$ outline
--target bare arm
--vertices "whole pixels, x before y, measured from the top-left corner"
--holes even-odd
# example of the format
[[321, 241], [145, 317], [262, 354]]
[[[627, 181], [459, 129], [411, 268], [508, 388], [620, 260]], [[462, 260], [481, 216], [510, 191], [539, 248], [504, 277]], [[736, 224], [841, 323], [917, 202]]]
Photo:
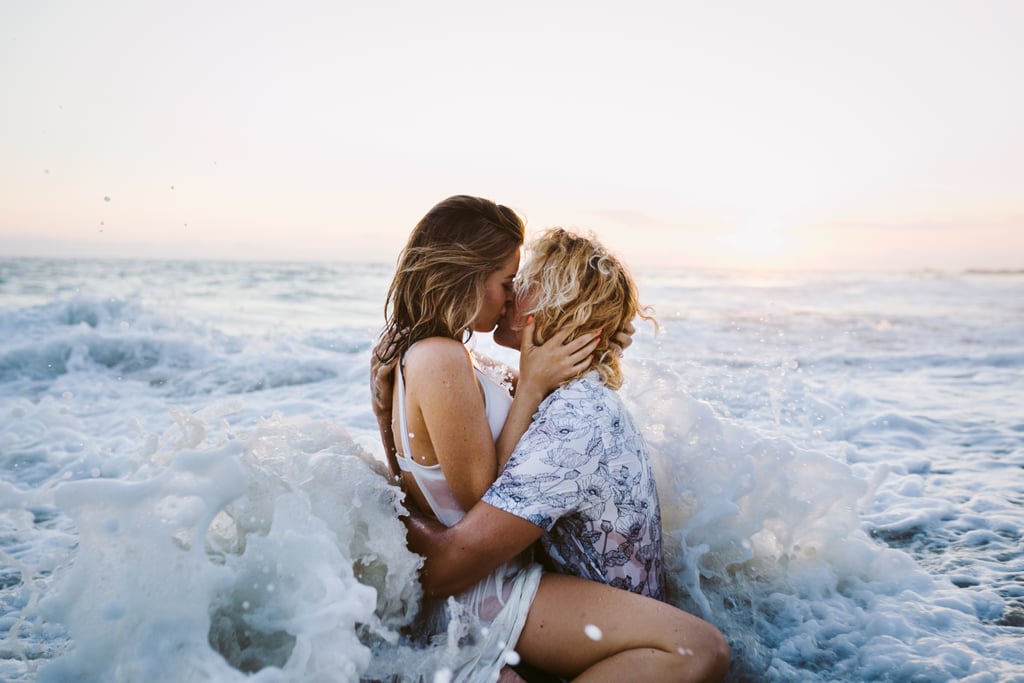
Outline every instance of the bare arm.
[[[515, 389], [515, 399], [496, 446], [499, 471], [503, 468], [519, 440], [531, 423], [532, 417], [545, 397], [562, 383], [578, 375], [590, 365], [593, 351], [599, 341], [600, 329], [591, 336], [585, 335], [564, 346], [564, 340], [572, 333], [569, 329], [548, 340], [540, 348], [532, 343], [534, 326], [531, 320], [524, 329], [520, 354], [520, 368], [517, 373], [513, 370], [513, 385]], [[621, 356], [632, 343], [636, 327], [630, 322], [610, 340], [609, 350]]]
[[[570, 331], [560, 333], [539, 347], [532, 344], [533, 323], [529, 323], [524, 333], [524, 341], [521, 350], [522, 377], [501, 435], [489, 451], [497, 458], [494, 473], [471, 501], [470, 505], [480, 498], [500, 468], [509, 457], [516, 443], [529, 425], [533, 416], [543, 398], [561, 383], [580, 373], [590, 363], [590, 355], [597, 342], [597, 337], [584, 335], [568, 344], [563, 344]], [[395, 362], [385, 365], [379, 361], [377, 353], [383, 341], [371, 353], [371, 390], [373, 411], [377, 420], [388, 467], [393, 477], [398, 478], [399, 472], [396, 458], [396, 443], [392, 428], [392, 406]], [[441, 452], [435, 445], [434, 450], [441, 460]], [[478, 393], [467, 389], [464, 396]], [[461, 364], [461, 355], [456, 361]], [[481, 458], [488, 454], [482, 451]], [[482, 423], [486, 425], [486, 415]]]
[[409, 517], [403, 518], [408, 531], [407, 541], [409, 549], [427, 558], [420, 578], [425, 592], [431, 596], [445, 596], [455, 594], [467, 589], [488, 575], [498, 566], [522, 552], [542, 535], [543, 529], [528, 521], [483, 502], [479, 502], [454, 527], [446, 527], [412, 507]]
[[553, 336], [540, 346], [533, 344], [534, 323], [531, 319], [523, 330], [520, 357], [519, 379], [512, 405], [496, 444], [498, 471], [503, 468], [519, 440], [529, 426], [540, 404], [548, 394], [562, 383], [578, 375], [590, 365], [593, 352], [598, 343], [600, 331], [582, 335], [566, 344], [566, 340], [575, 330], [565, 330]]
[[[460, 505], [468, 509], [481, 497], [497, 474], [496, 456], [483, 404], [465, 347], [452, 340], [425, 340], [413, 355], [414, 361], [406, 369], [407, 395], [411, 393], [408, 374], [411, 368], [419, 406], [426, 405], [426, 410], [410, 410], [407, 419], [411, 422], [420, 419], [419, 427], [411, 430], [412, 449], [417, 456], [425, 456], [440, 464]], [[370, 376], [372, 407], [377, 420], [389, 473], [393, 479], [401, 481], [401, 474], [398, 466], [396, 437], [393, 431], [393, 404], [396, 361], [386, 364], [380, 361], [378, 351], [387, 347], [387, 340], [381, 340], [371, 353]]]
[[437, 337], [421, 341], [406, 354], [404, 367], [408, 427], [413, 453], [406, 455], [426, 464], [438, 463], [460, 507], [468, 510], [480, 499], [497, 475], [497, 459], [483, 399], [468, 351], [464, 345], [454, 340]]
[[371, 399], [372, 408], [377, 420], [385, 455], [386, 462], [391, 478], [395, 480], [399, 479], [400, 473], [396, 457], [396, 448], [392, 426], [392, 407], [395, 360], [386, 365], [380, 361], [378, 351], [384, 350], [385, 342], [381, 340], [371, 352], [370, 371]]

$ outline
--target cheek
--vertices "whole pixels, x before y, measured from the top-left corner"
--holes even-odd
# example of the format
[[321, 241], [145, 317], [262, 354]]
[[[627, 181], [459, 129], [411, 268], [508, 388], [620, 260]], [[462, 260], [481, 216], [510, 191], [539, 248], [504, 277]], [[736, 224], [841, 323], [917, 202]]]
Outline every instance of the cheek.
[[484, 293], [483, 306], [485, 314], [490, 314], [496, 311], [504, 302], [503, 292], [501, 288], [496, 288], [488, 287]]
[[489, 296], [489, 300], [496, 305], [506, 305], [508, 298], [505, 288], [501, 284], [491, 289]]

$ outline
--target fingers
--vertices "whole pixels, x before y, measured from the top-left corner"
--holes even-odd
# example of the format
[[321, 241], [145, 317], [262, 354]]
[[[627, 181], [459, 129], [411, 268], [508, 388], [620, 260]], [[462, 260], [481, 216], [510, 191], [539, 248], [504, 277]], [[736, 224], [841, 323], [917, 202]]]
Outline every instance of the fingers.
[[568, 339], [578, 331], [575, 327], [558, 331], [548, 341], [557, 344], [567, 346], [570, 352], [574, 353], [583, 347], [589, 346], [596, 347], [597, 343], [600, 339], [602, 330], [598, 329], [593, 331], [580, 333], [573, 340]]
[[570, 343], [576, 345], [576, 349], [571, 352], [569, 357], [575, 366], [580, 366], [584, 367], [589, 366], [593, 359], [594, 353], [601, 339], [599, 331], [592, 336], [588, 335], [583, 335]]
[[371, 353], [371, 386], [372, 404], [374, 411], [378, 416], [385, 414], [390, 417], [391, 404], [393, 393], [393, 375], [397, 360], [386, 364], [379, 361], [377, 354]]
[[623, 329], [615, 335], [614, 340], [622, 349], [629, 347], [632, 343], [635, 330], [631, 324], [628, 327]]
[[533, 342], [535, 326], [535, 321], [533, 315], [527, 317], [527, 321], [522, 330], [521, 339], [520, 352], [524, 353], [535, 346]]
[[568, 348], [570, 352], [570, 357], [578, 363], [585, 360], [589, 363], [590, 358], [596, 349], [601, 339], [601, 329], [595, 331], [581, 334], [570, 342], [563, 342]]
[[[573, 374], [577, 374], [591, 364], [594, 353], [601, 339], [601, 330], [582, 333], [569, 341], [569, 337], [575, 333], [573, 328], [556, 332], [543, 346], [549, 349], [560, 349], [561, 356]], [[532, 342], [534, 323], [532, 317], [528, 321], [524, 331], [521, 352], [530, 352], [539, 348]]]
[[560, 344], [568, 354], [565, 358], [571, 369], [571, 374], [578, 375], [592, 364], [595, 351], [600, 341], [600, 330], [584, 333], [569, 342], [563, 342], [567, 334], [561, 334], [552, 339], [553, 343]]

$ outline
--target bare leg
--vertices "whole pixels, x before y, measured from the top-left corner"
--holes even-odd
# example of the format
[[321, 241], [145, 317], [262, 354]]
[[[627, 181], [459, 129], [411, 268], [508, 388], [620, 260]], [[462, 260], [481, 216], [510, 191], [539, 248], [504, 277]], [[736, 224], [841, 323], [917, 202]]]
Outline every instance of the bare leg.
[[499, 675], [498, 683], [525, 683], [524, 679], [517, 674], [514, 670], [508, 667], [503, 667]]
[[523, 659], [544, 670], [564, 676], [578, 676], [578, 681], [720, 681], [729, 669], [729, 652], [727, 642], [713, 625], [667, 604], [595, 582], [563, 575], [544, 574], [516, 649]]

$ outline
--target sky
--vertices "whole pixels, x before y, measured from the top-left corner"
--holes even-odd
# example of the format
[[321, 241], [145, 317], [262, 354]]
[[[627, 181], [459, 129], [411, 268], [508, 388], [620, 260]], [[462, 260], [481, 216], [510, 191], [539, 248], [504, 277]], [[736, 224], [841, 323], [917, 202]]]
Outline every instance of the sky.
[[0, 256], [372, 260], [393, 263], [411, 228], [434, 203], [453, 194], [484, 195], [519, 211], [532, 233], [554, 225], [592, 231], [633, 265], [696, 267], [905, 270], [1022, 269], [1024, 261], [1024, 2], [973, 0], [630, 2], [367, 2], [177, 2], [4, 0], [0, 13]]

